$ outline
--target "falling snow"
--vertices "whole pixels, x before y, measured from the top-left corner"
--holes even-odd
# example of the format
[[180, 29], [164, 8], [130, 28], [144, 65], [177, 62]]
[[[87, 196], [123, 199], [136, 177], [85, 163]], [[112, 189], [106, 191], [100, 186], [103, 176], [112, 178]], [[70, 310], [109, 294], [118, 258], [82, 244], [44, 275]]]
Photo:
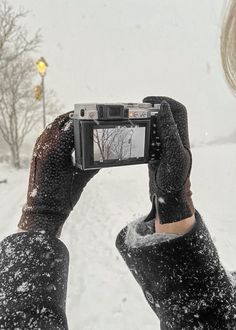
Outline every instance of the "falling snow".
[[37, 188], [34, 188], [32, 192], [30, 194], [31, 197], [35, 197], [37, 194]]
[[[70, 251], [70, 269], [68, 287], [67, 312], [70, 330], [84, 329], [109, 330], [134, 330], [148, 330], [159, 329], [158, 320], [147, 304], [143, 295], [114, 246], [116, 236], [120, 230], [131, 221], [138, 219], [150, 211], [147, 170], [145, 165], [101, 170], [84, 191], [78, 204], [74, 209], [64, 228], [62, 238]], [[236, 270], [235, 247], [235, 240], [236, 224], [235, 220], [236, 186], [232, 183], [236, 182], [236, 173], [233, 169], [236, 165], [236, 145], [228, 143], [228, 145], [194, 148], [193, 152], [192, 189], [195, 206], [203, 216], [212, 234], [224, 265], [229, 270]], [[4, 165], [0, 165], [0, 177], [8, 179], [8, 184], [0, 186], [1, 211], [0, 216], [0, 239], [17, 231], [17, 222], [26, 199], [26, 193], [28, 177], [28, 170], [15, 171]], [[16, 272], [16, 279], [21, 280], [21, 272]], [[126, 303], [122, 303], [123, 297], [127, 297]], [[22, 289], [27, 289], [27, 285], [23, 285]], [[19, 286], [25, 283], [23, 279]], [[42, 240], [41, 235], [38, 242]]]

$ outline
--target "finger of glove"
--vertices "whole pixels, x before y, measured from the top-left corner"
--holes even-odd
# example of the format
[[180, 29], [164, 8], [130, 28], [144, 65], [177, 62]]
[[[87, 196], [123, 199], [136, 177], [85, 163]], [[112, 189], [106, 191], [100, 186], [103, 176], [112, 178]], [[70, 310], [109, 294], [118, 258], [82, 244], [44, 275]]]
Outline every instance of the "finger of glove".
[[70, 116], [73, 112], [69, 112], [64, 114], [57, 117], [48, 127], [48, 129], [46, 133], [48, 138], [53, 138], [56, 143], [65, 145], [68, 149], [69, 154], [72, 150], [74, 146], [74, 130], [73, 121]]
[[164, 101], [167, 101], [169, 103], [173, 117], [177, 126], [182, 142], [185, 147], [190, 148], [189, 136], [188, 127], [188, 118], [187, 111], [185, 106], [179, 102], [171, 98], [164, 96], [148, 96], [143, 99], [143, 102], [147, 103], [156, 104], [161, 104], [163, 100]]
[[166, 101], [162, 101], [160, 110], [156, 119], [157, 127], [157, 131], [160, 137], [161, 147], [162, 151], [161, 158], [161, 162], [156, 173], [156, 184], [162, 191], [167, 192], [177, 191], [181, 189], [186, 180], [190, 173], [191, 167], [191, 154], [189, 150], [184, 147], [181, 139], [169, 105]]
[[71, 112], [69, 112], [64, 114], [57, 117], [52, 123], [48, 125], [39, 138], [36, 143], [35, 150], [38, 156], [46, 157], [49, 155], [52, 157], [57, 154], [57, 160], [60, 161], [66, 158], [70, 157], [74, 147], [74, 130], [73, 121], [70, 117]]
[[179, 134], [178, 129], [171, 111], [170, 105], [165, 101], [162, 101], [160, 109], [156, 118], [157, 133], [160, 139], [162, 154], [163, 158], [163, 154], [167, 157], [173, 154], [173, 150], [176, 154], [177, 151], [182, 151], [184, 148], [182, 141]]
[[60, 115], [53, 120], [53, 122], [52, 122], [46, 127], [45, 132], [48, 129], [52, 129], [53, 131], [60, 130], [66, 123], [70, 118], [70, 115], [74, 112], [72, 111], [65, 113], [61, 115]]
[[73, 119], [69, 118], [66, 118], [60, 126], [59, 126], [57, 138], [57, 142], [59, 145], [60, 146], [64, 147], [64, 151], [66, 155], [71, 155], [72, 152], [74, 148], [74, 124]]
[[51, 138], [55, 138], [55, 137], [60, 130], [70, 118], [70, 114], [73, 112], [68, 112], [66, 113], [61, 115], [55, 118], [54, 121], [47, 125], [43, 132], [42, 133], [39, 138], [40, 141], [47, 139], [50, 140]]

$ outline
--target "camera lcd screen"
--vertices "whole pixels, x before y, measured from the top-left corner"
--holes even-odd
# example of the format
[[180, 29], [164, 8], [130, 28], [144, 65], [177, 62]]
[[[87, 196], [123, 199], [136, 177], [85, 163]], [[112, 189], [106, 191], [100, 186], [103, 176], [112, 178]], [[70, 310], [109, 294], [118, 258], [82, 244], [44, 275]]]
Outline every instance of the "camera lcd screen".
[[144, 157], [145, 153], [145, 139], [146, 127], [137, 125], [137, 126], [128, 127], [126, 126], [120, 126], [105, 128], [93, 128], [93, 143], [94, 163], [108, 163], [112, 161], [122, 161], [131, 159], [139, 159]]

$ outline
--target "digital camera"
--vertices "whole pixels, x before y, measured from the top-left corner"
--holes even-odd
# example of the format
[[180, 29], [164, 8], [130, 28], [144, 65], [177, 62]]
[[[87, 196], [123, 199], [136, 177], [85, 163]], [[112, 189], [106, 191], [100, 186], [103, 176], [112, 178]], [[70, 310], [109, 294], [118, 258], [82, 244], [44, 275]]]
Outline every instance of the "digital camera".
[[155, 118], [160, 108], [160, 104], [140, 103], [112, 103], [106, 104], [103, 103], [99, 104], [75, 104], [73, 117], [74, 121], [75, 155], [76, 166], [84, 170], [118, 166], [130, 165], [147, 163], [156, 161], [160, 155], [160, 143], [157, 130], [156, 129]]

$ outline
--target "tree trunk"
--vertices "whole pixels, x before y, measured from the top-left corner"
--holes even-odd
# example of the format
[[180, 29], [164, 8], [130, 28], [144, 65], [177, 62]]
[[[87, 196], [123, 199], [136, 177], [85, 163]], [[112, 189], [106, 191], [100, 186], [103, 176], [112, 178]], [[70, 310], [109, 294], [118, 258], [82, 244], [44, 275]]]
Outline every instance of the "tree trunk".
[[20, 158], [19, 147], [17, 143], [16, 147], [16, 151], [15, 166], [16, 168], [20, 168], [21, 167], [20, 164], [21, 166], [20, 162]]
[[20, 168], [20, 159], [19, 150], [18, 146], [12, 145], [10, 145], [10, 147], [12, 158], [12, 165], [16, 168]]

